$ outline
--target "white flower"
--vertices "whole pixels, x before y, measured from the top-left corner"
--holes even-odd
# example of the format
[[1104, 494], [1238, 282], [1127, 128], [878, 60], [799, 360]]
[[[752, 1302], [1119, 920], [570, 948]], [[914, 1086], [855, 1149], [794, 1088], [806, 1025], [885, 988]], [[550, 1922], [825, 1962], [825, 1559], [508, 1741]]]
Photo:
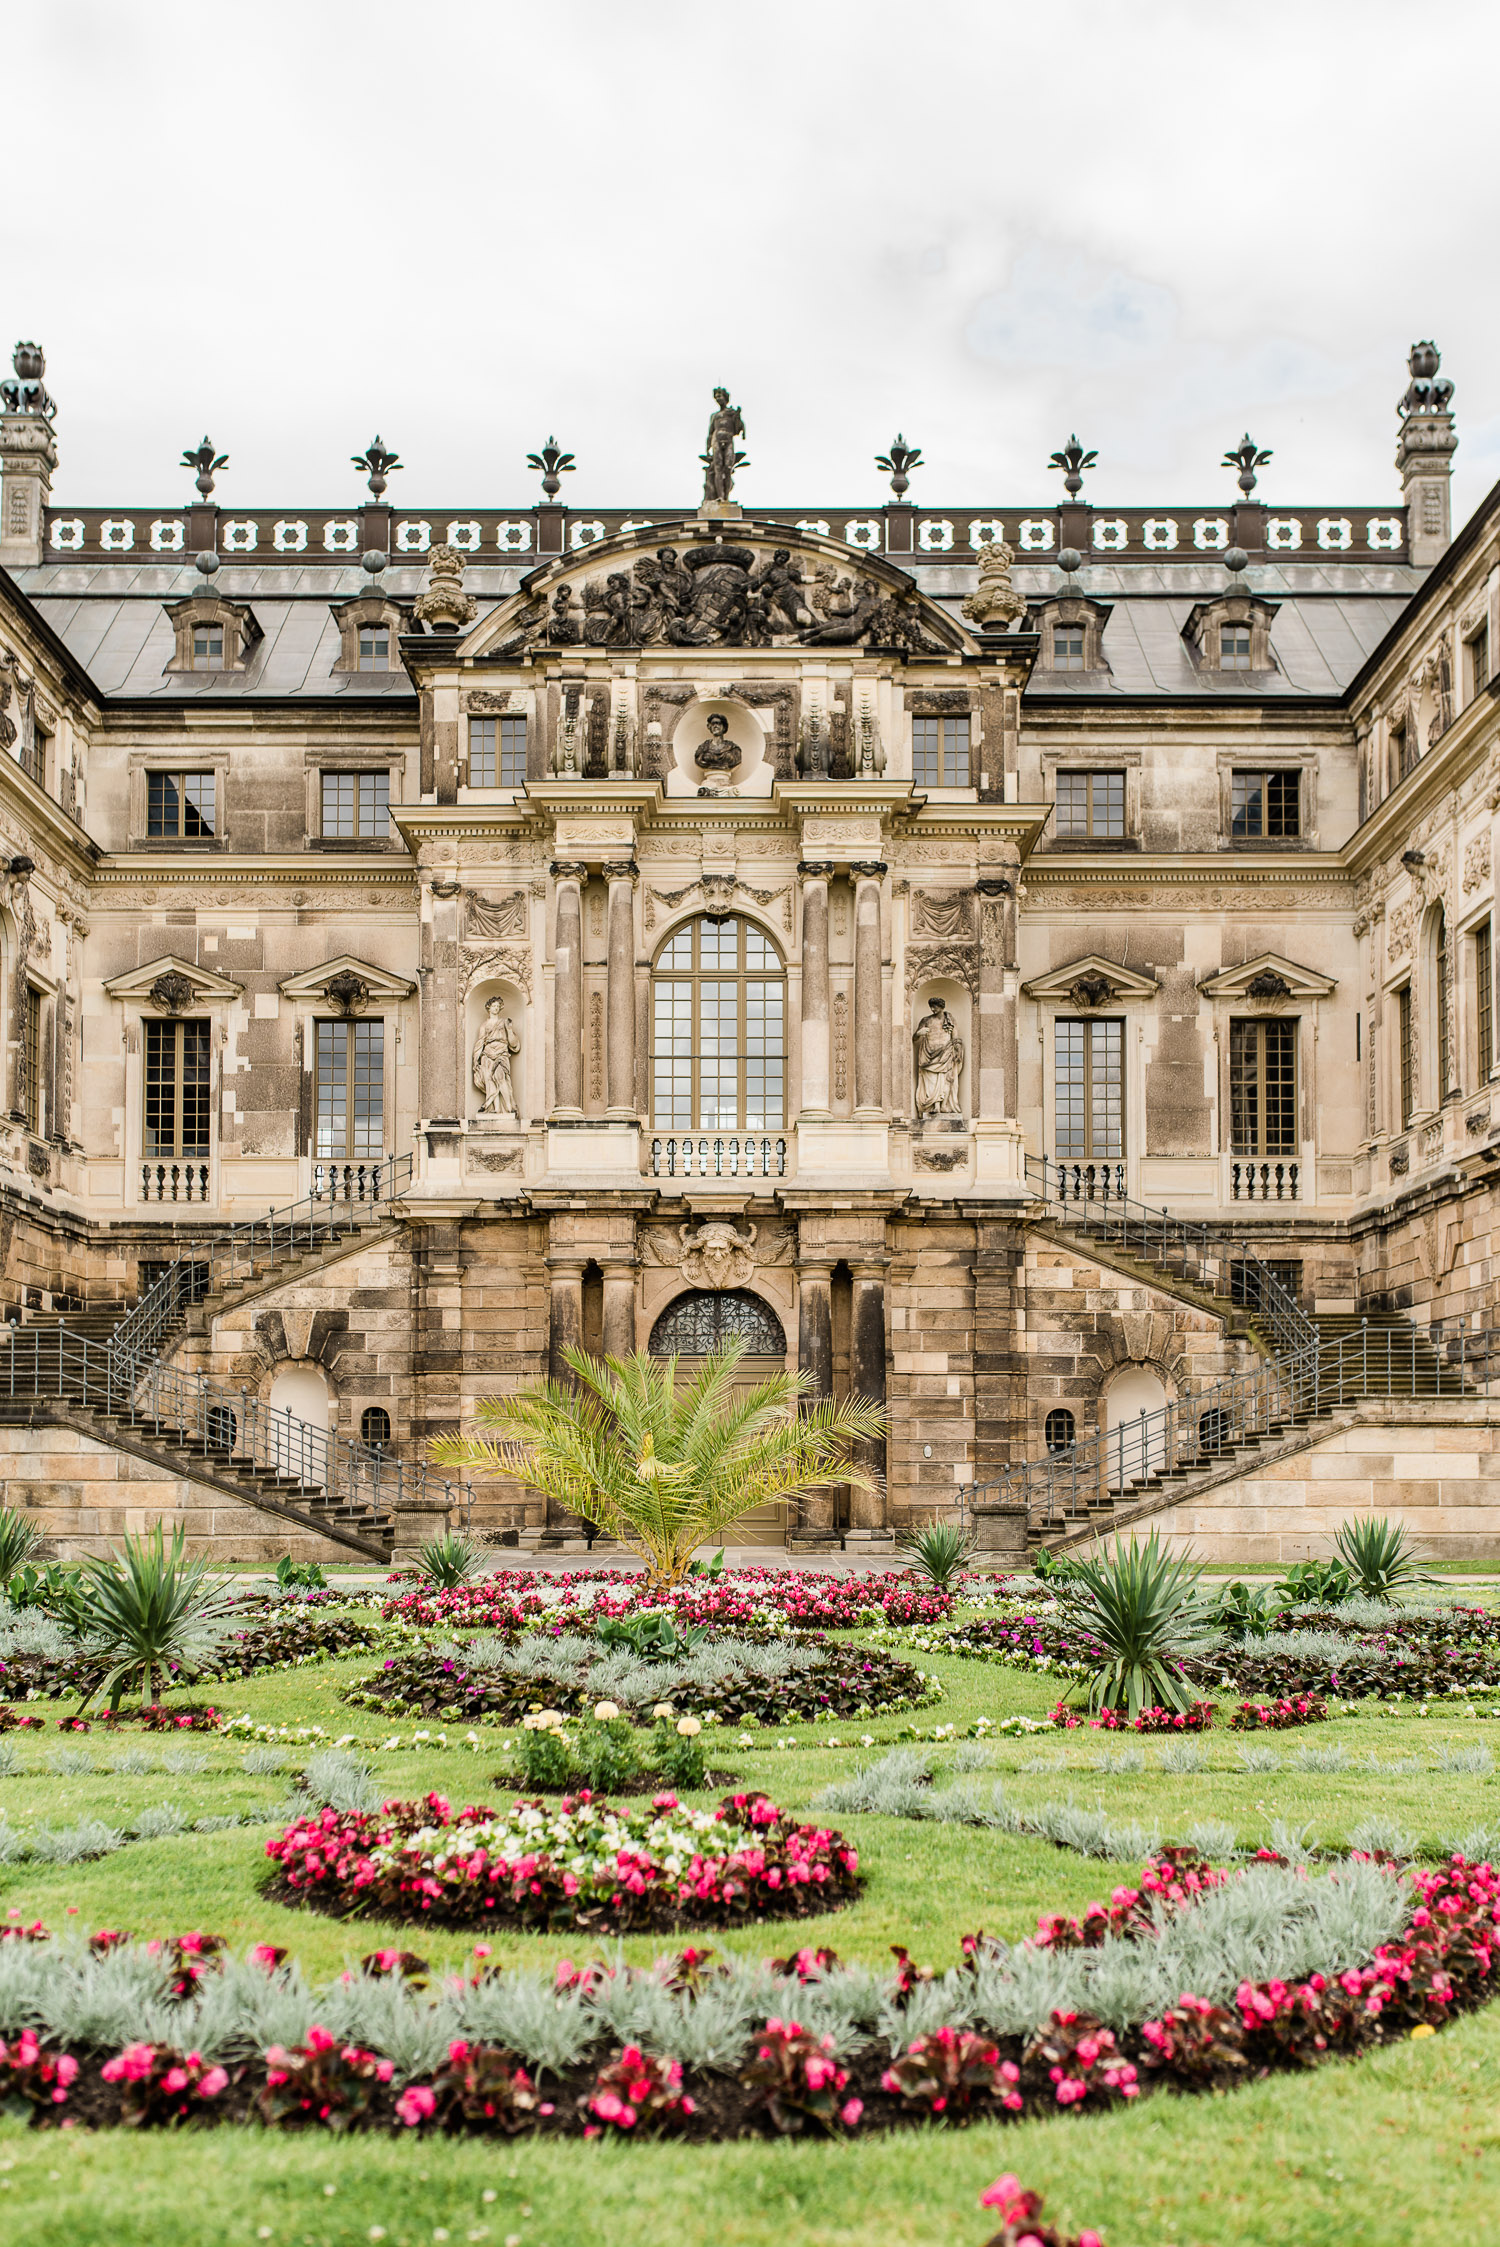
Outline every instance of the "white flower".
[[662, 1702], [655, 1705], [652, 1715], [659, 1720], [667, 1720], [673, 1717], [674, 1712], [673, 1705], [669, 1702]]
[[702, 1726], [699, 1720], [691, 1716], [684, 1716], [677, 1721], [676, 1728], [678, 1735], [687, 1738], [695, 1737], [702, 1731]]
[[594, 1710], [596, 1721], [607, 1722], [616, 1719], [620, 1713], [618, 1706], [612, 1702], [606, 1700], [599, 1703]]

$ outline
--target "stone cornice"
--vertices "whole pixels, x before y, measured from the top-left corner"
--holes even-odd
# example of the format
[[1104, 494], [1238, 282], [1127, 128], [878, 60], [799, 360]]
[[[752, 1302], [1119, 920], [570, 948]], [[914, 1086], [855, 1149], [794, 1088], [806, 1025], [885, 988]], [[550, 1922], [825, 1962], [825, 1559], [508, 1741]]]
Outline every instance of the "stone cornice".
[[1136, 886], [1150, 884], [1167, 890], [1176, 885], [1263, 883], [1270, 888], [1317, 882], [1353, 885], [1354, 875], [1344, 853], [1296, 851], [1281, 855], [1242, 853], [1237, 851], [1159, 856], [1136, 853], [1128, 855], [1080, 852], [1076, 855], [1051, 854], [1027, 867], [1027, 889], [1033, 892], [1044, 886], [1089, 883]]
[[389, 853], [370, 858], [305, 852], [254, 855], [216, 852], [172, 854], [145, 851], [106, 856], [88, 869], [95, 889], [141, 882], [282, 885], [305, 885], [312, 882], [368, 886], [378, 884], [406, 890], [415, 886], [417, 869], [406, 860], [393, 860]]
[[1475, 772], [1500, 741], [1496, 720], [1500, 699], [1492, 690], [1475, 697], [1455, 719], [1434, 747], [1408, 772], [1344, 846], [1342, 857], [1352, 873], [1363, 874], [1402, 845], [1409, 833], [1440, 798], [1457, 790]]

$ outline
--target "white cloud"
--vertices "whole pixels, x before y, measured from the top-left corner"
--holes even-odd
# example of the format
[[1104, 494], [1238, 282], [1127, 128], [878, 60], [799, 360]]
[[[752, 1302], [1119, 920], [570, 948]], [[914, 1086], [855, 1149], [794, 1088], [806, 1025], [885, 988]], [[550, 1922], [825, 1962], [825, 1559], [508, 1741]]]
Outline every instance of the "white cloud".
[[977, 303], [966, 325], [965, 340], [978, 357], [1008, 367], [1063, 367], [1105, 372], [1163, 356], [1178, 329], [1178, 303], [1170, 290], [1123, 270], [1104, 270], [1077, 252], [1060, 255], [1040, 245], [1018, 255], [1007, 286]]

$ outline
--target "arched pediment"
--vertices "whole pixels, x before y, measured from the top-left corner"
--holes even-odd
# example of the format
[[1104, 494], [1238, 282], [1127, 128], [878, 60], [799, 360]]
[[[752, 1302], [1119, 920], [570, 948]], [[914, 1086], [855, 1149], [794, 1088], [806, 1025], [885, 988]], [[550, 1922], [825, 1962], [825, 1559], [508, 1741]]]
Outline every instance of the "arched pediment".
[[728, 524], [687, 521], [636, 528], [542, 566], [470, 632], [460, 651], [466, 656], [513, 656], [538, 648], [890, 648], [909, 655], [940, 656], [977, 645], [959, 623], [887, 559], [799, 530], [747, 520]]

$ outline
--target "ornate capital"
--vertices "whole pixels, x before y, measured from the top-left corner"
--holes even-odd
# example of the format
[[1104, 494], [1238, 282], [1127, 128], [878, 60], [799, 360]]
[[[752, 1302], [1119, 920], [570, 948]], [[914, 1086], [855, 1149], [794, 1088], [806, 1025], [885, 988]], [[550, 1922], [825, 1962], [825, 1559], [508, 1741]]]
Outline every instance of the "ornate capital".
[[602, 870], [606, 879], [612, 882], [618, 880], [627, 881], [633, 884], [639, 875], [639, 868], [634, 859], [605, 861]]
[[878, 860], [851, 862], [850, 870], [853, 875], [860, 878], [879, 880], [889, 871], [887, 864]]
[[833, 862], [815, 861], [803, 861], [798, 864], [797, 871], [799, 878], [804, 881], [815, 880], [829, 880], [836, 871]]
[[586, 861], [556, 860], [550, 863], [549, 871], [555, 882], [576, 881], [581, 884], [588, 881], [590, 870]]

